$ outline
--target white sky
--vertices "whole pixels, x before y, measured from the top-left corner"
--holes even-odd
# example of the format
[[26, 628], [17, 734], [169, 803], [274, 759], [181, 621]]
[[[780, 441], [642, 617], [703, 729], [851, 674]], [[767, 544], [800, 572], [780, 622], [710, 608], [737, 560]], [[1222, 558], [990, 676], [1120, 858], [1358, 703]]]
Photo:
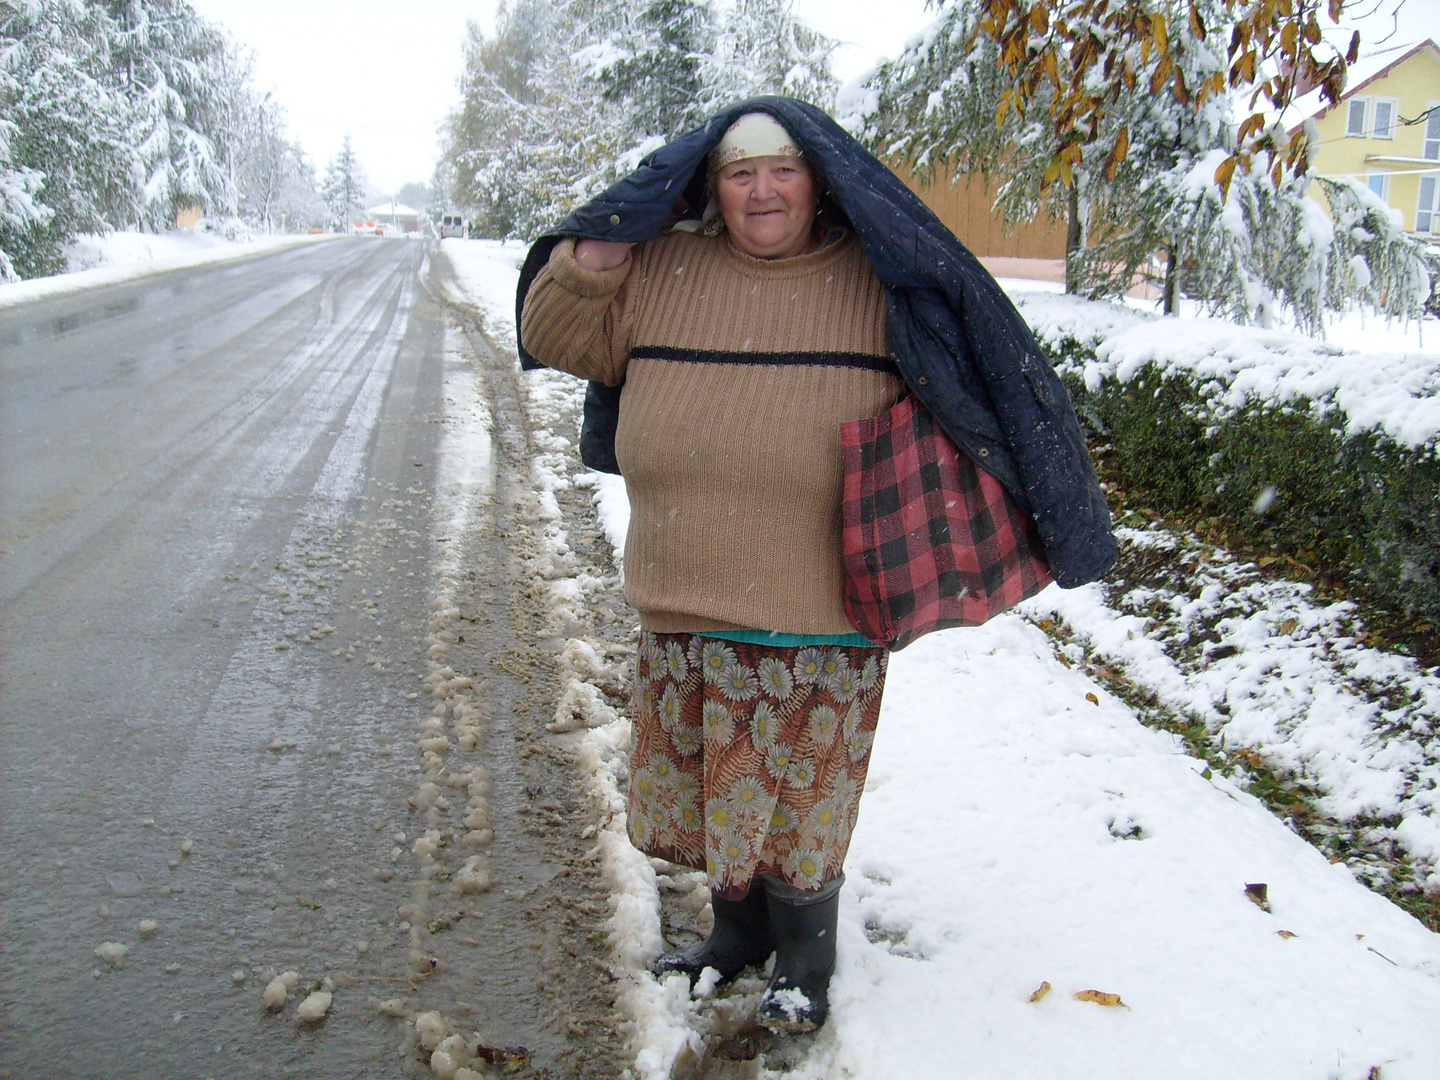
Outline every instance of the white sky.
[[[456, 87], [466, 20], [473, 19], [487, 29], [492, 27], [497, 0], [233, 0], [189, 0], [197, 11], [220, 24], [255, 52], [258, 86], [274, 91], [275, 99], [289, 111], [291, 128], [322, 173], [347, 131], [370, 180], [380, 192], [391, 194], [406, 181], [428, 182], [437, 153], [436, 127], [459, 99]], [[842, 82], [900, 50], [906, 40], [932, 20], [923, 0], [795, 0], [796, 10], [818, 29], [843, 43], [833, 60]], [[1404, 0], [1398, 41], [1440, 35], [1440, 0]], [[1367, 40], [1377, 40], [1388, 32], [1389, 20], [1366, 19], [1363, 32]], [[1393, 7], [1395, 0], [1359, 0], [1354, 11]]]

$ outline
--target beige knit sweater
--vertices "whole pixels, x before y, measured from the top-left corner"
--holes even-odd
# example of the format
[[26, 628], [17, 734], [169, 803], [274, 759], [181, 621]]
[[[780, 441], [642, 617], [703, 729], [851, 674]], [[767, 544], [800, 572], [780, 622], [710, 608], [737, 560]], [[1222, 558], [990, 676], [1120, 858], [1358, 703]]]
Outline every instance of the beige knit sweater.
[[611, 385], [624, 382], [615, 450], [633, 510], [624, 558], [627, 595], [646, 629], [659, 632], [754, 629], [806, 634], [851, 634], [842, 599], [840, 423], [879, 414], [895, 403], [902, 385], [888, 350], [883, 292], [857, 241], [850, 235], [811, 254], [772, 262], [743, 255], [726, 240], [676, 232], [634, 248], [626, 262], [609, 271], [586, 271], [575, 262], [573, 240], [560, 243], [526, 296], [521, 333], [530, 352], [548, 366]]

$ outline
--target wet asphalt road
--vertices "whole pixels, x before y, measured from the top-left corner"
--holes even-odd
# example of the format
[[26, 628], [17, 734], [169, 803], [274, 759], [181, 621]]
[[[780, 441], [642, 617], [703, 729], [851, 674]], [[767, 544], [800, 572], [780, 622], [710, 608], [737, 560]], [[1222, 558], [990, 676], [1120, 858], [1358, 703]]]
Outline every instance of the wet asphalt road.
[[[425, 1005], [433, 951], [410, 921], [489, 925], [492, 942], [516, 937], [499, 892], [433, 907], [410, 850], [418, 832], [416, 730], [431, 712], [424, 685], [431, 563], [444, 542], [430, 516], [445, 407], [445, 366], [465, 336], [422, 284], [425, 245], [397, 240], [339, 239], [229, 265], [178, 272], [0, 311], [0, 603], [0, 1077], [379, 1077], [426, 1073], [409, 1024], [384, 1013], [448, 1004], [466, 993], [469, 1022], [498, 1042], [529, 1045], [535, 1075], [581, 1075], [559, 1064], [585, 1056], [549, 1028], [526, 965], [538, 962], [541, 941], [489, 962], [505, 984], [470, 977], [446, 955], [446, 999]], [[328, 978], [336, 990], [330, 1017], [315, 1026], [259, 1008], [267, 977], [295, 969], [302, 993]], [[562, 855], [496, 821], [511, 873], [564, 878]], [[513, 745], [501, 738], [489, 748], [500, 800], [521, 786]], [[118, 967], [95, 954], [109, 941], [129, 950]], [[490, 647], [500, 648], [510, 623], [489, 619]], [[584, 1042], [585, 1018], [571, 1015], [569, 1043]], [[485, 932], [461, 940], [484, 954]], [[503, 552], [486, 574], [504, 577]]]

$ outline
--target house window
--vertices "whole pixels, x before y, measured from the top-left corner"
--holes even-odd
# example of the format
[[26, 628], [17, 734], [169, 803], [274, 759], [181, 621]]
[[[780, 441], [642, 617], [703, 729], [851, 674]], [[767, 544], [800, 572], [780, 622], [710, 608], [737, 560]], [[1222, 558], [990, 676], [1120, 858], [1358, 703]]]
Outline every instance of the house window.
[[1395, 131], [1395, 119], [1398, 108], [1398, 99], [1390, 98], [1377, 98], [1373, 104], [1373, 134], [1374, 138], [1393, 139]]
[[1347, 137], [1364, 137], [1367, 132], [1366, 120], [1368, 111], [1369, 99], [1364, 97], [1350, 99], [1346, 131]]
[[1416, 233], [1440, 233], [1440, 175], [1433, 174], [1420, 177], [1419, 196], [1416, 218]]
[[1440, 103], [1432, 103], [1429, 108], [1425, 132], [1423, 155], [1427, 160], [1440, 160]]
[[1386, 172], [1368, 174], [1366, 180], [1367, 186], [1374, 194], [1383, 200], [1388, 200], [1388, 194], [1390, 174]]

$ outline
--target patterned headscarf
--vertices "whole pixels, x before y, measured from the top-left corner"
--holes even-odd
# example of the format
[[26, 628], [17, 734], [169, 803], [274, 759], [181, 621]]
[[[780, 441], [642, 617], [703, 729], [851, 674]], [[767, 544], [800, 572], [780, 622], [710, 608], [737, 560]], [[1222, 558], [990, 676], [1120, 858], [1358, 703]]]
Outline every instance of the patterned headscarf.
[[773, 117], [766, 113], [746, 113], [731, 125], [709, 156], [709, 171], [712, 176], [721, 168], [735, 161], [761, 156], [802, 157], [802, 152], [786, 129]]
[[673, 226], [674, 231], [699, 232], [711, 236], [717, 235], [725, 229], [719, 205], [713, 193], [715, 179], [719, 170], [730, 163], [748, 158], [766, 156], [805, 157], [787, 130], [769, 113], [754, 112], [743, 115], [730, 126], [720, 141], [711, 151], [708, 160], [708, 174], [711, 192], [699, 222], [683, 221]]

